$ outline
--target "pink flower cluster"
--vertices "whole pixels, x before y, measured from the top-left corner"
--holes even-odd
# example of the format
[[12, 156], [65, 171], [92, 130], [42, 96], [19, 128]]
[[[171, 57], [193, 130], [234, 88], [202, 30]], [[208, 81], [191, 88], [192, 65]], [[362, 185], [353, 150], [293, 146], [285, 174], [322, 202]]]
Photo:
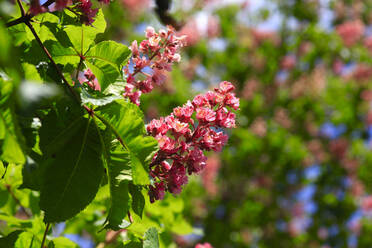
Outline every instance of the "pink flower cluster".
[[94, 17], [95, 17], [98, 11], [98, 9], [93, 9], [92, 6], [92, 2], [89, 0], [80, 0], [80, 2], [78, 6], [78, 8], [81, 12], [82, 14], [80, 18], [81, 22], [87, 25], [91, 25], [94, 21]]
[[[185, 36], [180, 37], [176, 36], [173, 29], [169, 26], [168, 26], [167, 30], [159, 30], [159, 34], [151, 27], [146, 28], [146, 40], [144, 40], [138, 45], [136, 40], [131, 44], [132, 58], [132, 63], [128, 65], [124, 68], [124, 71], [127, 76], [127, 82], [123, 96], [129, 98], [134, 103], [138, 105], [140, 104], [140, 97], [142, 93], [147, 93], [152, 91], [154, 85], [161, 85], [165, 80], [165, 71], [171, 71], [171, 67], [174, 62], [180, 62], [181, 57], [178, 51], [179, 48], [185, 46]], [[151, 75], [143, 71], [144, 67], [152, 70]], [[135, 78], [138, 73], [143, 78], [141, 79]], [[129, 67], [132, 64], [133, 66], [133, 70], [131, 73]]]
[[203, 244], [199, 243], [194, 247], [196, 248], [213, 248], [211, 244], [207, 242]]
[[224, 128], [231, 128], [235, 127], [235, 114], [231, 112], [228, 108], [236, 110], [239, 108], [239, 100], [232, 91], [236, 88], [229, 82], [225, 81], [220, 83], [219, 87], [202, 95], [197, 95], [192, 102], [189, 101], [181, 107], [175, 108], [172, 114], [164, 118], [156, 119], [152, 120], [147, 126], [147, 132], [156, 138], [158, 141], [160, 149], [154, 157], [150, 167], [150, 174], [153, 178], [155, 182], [150, 187], [149, 193], [151, 202], [164, 198], [165, 190], [175, 194], [180, 193], [183, 185], [188, 182], [187, 174], [198, 173], [205, 167], [207, 158], [203, 153], [204, 150], [220, 151], [227, 141], [228, 137], [219, 129]]
[[358, 41], [363, 35], [365, 30], [365, 26], [361, 20], [356, 20], [352, 21], [348, 21], [341, 24], [336, 27], [336, 31], [343, 41], [346, 46], [351, 46], [358, 42]]
[[92, 89], [97, 91], [101, 91], [101, 88], [96, 77], [90, 69], [88, 67], [88, 69], [84, 71], [84, 76], [81, 75], [80, 74], [78, 79], [81, 85], [86, 84]]

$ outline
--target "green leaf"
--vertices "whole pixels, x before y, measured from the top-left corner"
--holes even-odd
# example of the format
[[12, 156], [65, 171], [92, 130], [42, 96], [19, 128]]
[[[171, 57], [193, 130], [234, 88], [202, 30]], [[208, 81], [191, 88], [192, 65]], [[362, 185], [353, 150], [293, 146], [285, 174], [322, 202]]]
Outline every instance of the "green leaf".
[[23, 166], [22, 171], [22, 185], [20, 185], [19, 189], [27, 188], [32, 190], [39, 191], [41, 187], [42, 184], [41, 179], [43, 178], [43, 174], [45, 170], [45, 166], [44, 166], [40, 163], [41, 159], [39, 154], [32, 152], [33, 153], [29, 155], [31, 156], [27, 156], [26, 162]]
[[118, 43], [114, 41], [104, 41], [99, 43], [90, 49], [85, 55], [85, 56], [88, 60], [92, 60], [95, 61], [97, 65], [100, 63], [107, 63], [112, 65], [113, 66], [117, 67], [118, 70], [121, 70], [121, 67], [127, 62], [131, 55], [131, 51], [128, 48], [128, 47], [120, 43]]
[[0, 238], [0, 247], [14, 247], [14, 245], [19, 236], [23, 231], [21, 230], [17, 230], [12, 232], [11, 233], [4, 237]]
[[90, 26], [84, 25], [85, 24], [76, 23], [76, 25], [67, 25], [64, 29], [68, 36], [75, 50], [81, 54], [85, 54], [86, 52], [94, 42], [97, 35], [104, 32], [106, 28], [106, 24], [102, 10], [99, 10], [96, 16], [94, 23]]
[[143, 119], [143, 115], [138, 106], [123, 100], [118, 100], [97, 109], [96, 115], [121, 141], [130, 158], [130, 162], [134, 184], [141, 185], [148, 185], [149, 183], [148, 167], [151, 160], [158, 147], [156, 139], [146, 135]]
[[48, 244], [48, 248], [79, 248], [79, 246], [75, 243], [69, 239], [65, 237], [59, 237], [54, 239]]
[[78, 52], [76, 51], [71, 47], [67, 47], [63, 46], [60, 42], [56, 41], [48, 40], [43, 44], [45, 45], [52, 56], [54, 61], [58, 64], [60, 64], [65, 65], [70, 64], [75, 67], [77, 66], [80, 60], [80, 58]]
[[24, 232], [20, 234], [14, 246], [16, 248], [40, 248], [41, 244], [41, 241], [32, 233], [28, 232]]
[[[98, 129], [92, 121], [83, 118], [79, 118], [70, 125], [58, 128], [57, 132], [50, 132], [58, 135], [41, 135], [41, 139], [40, 143], [44, 143], [43, 157], [46, 169], [40, 196], [40, 208], [45, 211], [44, 222], [57, 222], [66, 220], [74, 216], [84, 209], [94, 198], [98, 190], [102, 177], [104, 171], [102, 157], [102, 145], [99, 138]], [[52, 129], [53, 127], [46, 125], [45, 129]], [[50, 142], [46, 145], [45, 139]]]
[[6, 64], [10, 57], [11, 45], [11, 39], [6, 29], [2, 23], [0, 23], [0, 65]]
[[24, 142], [14, 111], [14, 104], [13, 100], [14, 96], [12, 93], [13, 84], [12, 82], [4, 81], [0, 78], [0, 144], [1, 150], [0, 155], [0, 159], [9, 163], [21, 164], [25, 163], [25, 157], [23, 152], [22, 145]]
[[115, 82], [118, 77], [120, 73], [117, 69], [110, 64], [106, 63], [102, 63], [98, 66], [88, 61], [85, 61], [85, 63], [90, 70], [91, 68], [91, 70], [96, 77], [100, 86], [102, 91], [106, 88], [112, 83]]
[[37, 70], [35, 65], [27, 63], [22, 63], [22, 68], [24, 72], [25, 79], [35, 81], [41, 82], [42, 80], [40, 76], [38, 71]]
[[140, 187], [132, 184], [130, 184], [129, 187], [129, 191], [132, 197], [132, 208], [135, 213], [141, 218], [142, 218], [143, 211], [145, 204], [145, 200]]
[[86, 104], [88, 103], [92, 104], [96, 106], [102, 106], [110, 103], [114, 101], [122, 98], [122, 96], [118, 96], [114, 95], [113, 96], [97, 97], [98, 98], [91, 96], [83, 87], [80, 95], [81, 97], [82, 104]]
[[141, 248], [142, 246], [143, 245], [139, 242], [135, 241], [129, 241], [128, 243], [123, 246], [126, 248]]
[[127, 62], [131, 54], [131, 52], [128, 47], [122, 44], [112, 41], [104, 41], [99, 43], [95, 46], [90, 49], [84, 56], [86, 57], [88, 66], [96, 76], [103, 92], [110, 84], [115, 82], [119, 75], [123, 65]]
[[6, 222], [9, 227], [23, 229], [32, 228], [32, 220], [25, 220], [17, 218], [12, 215], [2, 214], [1, 212], [0, 217], [1, 221], [2, 221]]
[[156, 228], [152, 227], [145, 232], [144, 237], [143, 244], [143, 248], [159, 248], [159, 241], [158, 232]]
[[118, 145], [115, 150], [110, 153], [110, 159], [108, 165], [108, 172], [110, 191], [110, 199], [111, 205], [109, 213], [106, 222], [105, 228], [109, 228], [115, 230], [123, 229], [127, 227], [131, 224], [123, 218], [127, 217], [126, 216], [129, 209], [129, 199], [128, 184], [131, 179], [130, 162], [130, 157], [128, 152], [124, 150]]

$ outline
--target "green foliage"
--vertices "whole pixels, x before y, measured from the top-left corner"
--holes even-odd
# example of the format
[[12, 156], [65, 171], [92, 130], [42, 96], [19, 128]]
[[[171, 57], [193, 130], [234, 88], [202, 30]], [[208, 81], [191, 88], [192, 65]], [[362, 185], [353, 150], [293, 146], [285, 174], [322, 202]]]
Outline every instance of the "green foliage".
[[143, 121], [143, 115], [137, 106], [131, 103], [129, 103], [123, 100], [118, 100], [99, 108], [97, 112], [97, 117], [119, 138], [124, 150], [128, 153], [128, 160], [131, 166], [131, 168], [133, 183], [139, 185], [145, 185], [149, 184], [148, 169], [147, 165], [148, 165], [157, 149], [157, 141], [152, 137], [148, 136], [144, 136], [146, 133]]
[[13, 83], [9, 81], [5, 81], [0, 78], [0, 94], [0, 146], [2, 147], [0, 155], [0, 159], [8, 163], [23, 164], [25, 161], [25, 156], [22, 149], [23, 143], [23, 138], [21, 134], [19, 129], [18, 122], [16, 119], [14, 111], [14, 100], [12, 97], [13, 86], [14, 87]]
[[[74, 120], [72, 125], [61, 128], [59, 132], [61, 134], [68, 130], [70, 137], [66, 140], [60, 136], [42, 136], [41, 141], [44, 139], [51, 141], [43, 155], [44, 159], [43, 164], [46, 168], [44, 173], [48, 175], [44, 180], [41, 188], [40, 203], [41, 209], [45, 211], [45, 222], [59, 222], [71, 218], [82, 210], [92, 201], [98, 190], [103, 173], [102, 148], [98, 134], [98, 128], [91, 120], [81, 119]], [[49, 132], [52, 128], [47, 127]]]
[[67, 238], [63, 237], [59, 237], [54, 239], [48, 244], [48, 248], [78, 248], [79, 246]]
[[156, 228], [152, 227], [146, 231], [144, 235], [143, 248], [159, 248], [159, 241], [158, 232]]
[[142, 218], [143, 211], [145, 204], [145, 199], [141, 191], [141, 188], [132, 184], [129, 184], [129, 191], [131, 195], [132, 199], [132, 208], [135, 213], [141, 218]]
[[75, 20], [75, 22], [70, 20], [75, 16], [73, 14], [66, 10], [63, 17], [67, 25], [63, 28], [69, 38], [75, 51], [79, 54], [85, 54], [89, 49], [93, 45], [97, 35], [103, 33], [106, 28], [106, 24], [103, 13], [99, 10], [97, 15], [93, 26], [87, 26]]
[[0, 238], [0, 246], [3, 247], [14, 247], [15, 243], [17, 240], [19, 236], [23, 231], [21, 230], [16, 230], [18, 231], [14, 231], [7, 235], [7, 236]]
[[[217, 5], [212, 8], [198, 0], [187, 8], [175, 3], [171, 15], [186, 25], [183, 31], [196, 41], [182, 52], [182, 62], [168, 73], [166, 82], [151, 93], [141, 97], [141, 108], [124, 100], [122, 96], [126, 81], [122, 68], [130, 62], [131, 52], [124, 43], [143, 39], [143, 22], [160, 26], [153, 12], [132, 9], [124, 2], [113, 2], [99, 10], [92, 25], [82, 25], [77, 3], [64, 10], [38, 14], [31, 18], [31, 24], [38, 36], [71, 87], [65, 83], [29, 28], [23, 22], [8, 28], [5, 24], [20, 18], [21, 12], [13, 2], [0, 0], [0, 177], [0, 247], [40, 247], [47, 222], [53, 230], [47, 232], [45, 247], [80, 247], [63, 235], [72, 234], [90, 238], [97, 247], [176, 247], [184, 240], [190, 248], [197, 242], [209, 242], [215, 247], [348, 247], [350, 240], [358, 239], [357, 248], [370, 247], [372, 231], [365, 202], [372, 189], [371, 120], [370, 96], [371, 54], [365, 29], [353, 45], [346, 45], [336, 29], [337, 25], [352, 20], [361, 20], [369, 25], [371, 4], [366, 1], [331, 1], [330, 6], [318, 1], [284, 1], [268, 0], [256, 13], [240, 5]], [[204, 175], [192, 178], [180, 196], [166, 195], [162, 201], [149, 203], [148, 188], [152, 182], [148, 173], [149, 165], [158, 148], [156, 139], [146, 134], [145, 124], [155, 117], [166, 115], [201, 91], [212, 90], [216, 82], [224, 80], [233, 82], [241, 102], [235, 130], [227, 131], [229, 137], [228, 146], [216, 157], [217, 162], [209, 158]], [[89, 68], [95, 75], [102, 91], [96, 91], [79, 82], [82, 72]], [[275, 32], [260, 29], [262, 23], [268, 23], [279, 16], [280, 22]], [[321, 13], [332, 10], [333, 19], [326, 28]], [[283, 61], [288, 55], [296, 58], [291, 68], [285, 68]], [[343, 129], [336, 135], [327, 133], [325, 124]], [[64, 221], [65, 228], [58, 238], [54, 237], [59, 221]], [[200, 10], [206, 21], [193, 26]], [[360, 221], [351, 222], [355, 213], [362, 215]], [[310, 195], [306, 202], [301, 199], [306, 192]], [[342, 64], [342, 72], [337, 72], [338, 61]], [[21, 1], [28, 12], [28, 2]], [[312, 195], [307, 190], [314, 189]]]
[[104, 41], [99, 43], [90, 49], [85, 55], [87, 60], [86, 62], [88, 66], [96, 76], [101, 86], [101, 90], [104, 91], [111, 83], [115, 82], [116, 78], [120, 75], [121, 68], [128, 60], [131, 54], [130, 50], [124, 45], [117, 43], [113, 41]]
[[130, 161], [130, 157], [129, 152], [124, 150], [121, 146], [117, 146], [115, 150], [110, 153], [110, 160], [108, 163], [108, 167], [107, 171], [110, 190], [110, 202], [111, 204], [109, 213], [106, 222], [108, 222], [105, 227], [110, 229], [117, 230], [125, 228], [130, 224], [125, 218], [129, 210], [129, 188], [128, 184], [132, 179], [131, 174]]

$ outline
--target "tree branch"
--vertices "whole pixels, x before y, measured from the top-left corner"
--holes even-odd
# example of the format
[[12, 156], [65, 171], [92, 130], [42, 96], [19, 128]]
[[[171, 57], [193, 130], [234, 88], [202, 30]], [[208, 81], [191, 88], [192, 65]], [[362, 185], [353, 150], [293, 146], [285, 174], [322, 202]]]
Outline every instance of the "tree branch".
[[46, 229], [45, 229], [41, 245], [41, 248], [42, 248], [46, 247], [44, 245], [46, 238], [46, 236], [50, 226], [50, 223], [47, 223], [46, 225]]
[[[34, 18], [34, 15], [30, 13], [25, 13], [25, 10], [24, 10], [22, 5], [17, 1], [17, 2], [21, 9], [21, 5], [22, 7], [21, 12], [22, 16], [16, 19], [5, 24], [7, 28], [21, 23], [25, 23], [26, 21], [30, 21], [33, 16]], [[42, 5], [42, 6], [46, 8], [48, 8], [51, 4], [55, 2], [55, 0], [49, 0]], [[23, 8], [23, 12], [22, 14], [22, 10]]]

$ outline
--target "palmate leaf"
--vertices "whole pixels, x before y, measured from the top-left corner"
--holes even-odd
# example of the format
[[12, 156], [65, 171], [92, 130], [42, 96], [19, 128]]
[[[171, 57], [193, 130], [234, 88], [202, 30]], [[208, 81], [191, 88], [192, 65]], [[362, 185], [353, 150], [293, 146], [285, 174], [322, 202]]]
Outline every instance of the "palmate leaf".
[[[96, 116], [104, 123], [111, 132], [121, 140], [121, 144], [116, 145], [107, 153], [108, 163], [107, 170], [109, 179], [111, 207], [107, 218], [105, 228], [110, 228], [115, 230], [126, 227], [130, 224], [124, 219], [130, 207], [129, 188], [132, 182], [143, 185], [149, 184], [149, 178], [147, 170], [148, 165], [157, 149], [157, 142], [154, 138], [145, 136], [145, 131], [142, 114], [136, 105], [120, 100], [118, 100], [109, 104], [99, 108], [96, 112]], [[132, 201], [137, 205], [135, 211], [138, 215], [141, 211], [140, 208], [142, 199], [134, 199], [132, 193]]]
[[[94, 44], [94, 41], [97, 35], [104, 32], [106, 28], [106, 24], [102, 10], [99, 10], [96, 16], [94, 23], [90, 26], [85, 25], [78, 22], [72, 24], [74, 25], [66, 25], [64, 29], [72, 44], [75, 50], [81, 54], [85, 54], [88, 49]], [[75, 15], [66, 11], [65, 11], [65, 15]]]
[[84, 55], [87, 60], [86, 63], [89, 68], [90, 68], [97, 78], [103, 92], [111, 83], [114, 83], [120, 74], [120, 71], [122, 67], [128, 60], [131, 54], [131, 52], [128, 47], [122, 44], [112, 41], [104, 41], [99, 43], [93, 47]]
[[121, 69], [122, 65], [126, 63], [129, 58], [131, 54], [131, 52], [128, 48], [128, 47], [122, 44], [118, 43], [114, 41], [104, 41], [99, 43], [90, 49], [85, 55], [86, 58], [90, 60], [96, 61], [95, 65], [99, 65], [101, 63], [107, 63], [115, 67], [119, 70]]
[[115, 82], [115, 81], [118, 77], [120, 73], [116, 68], [111, 65], [107, 63], [101, 63], [100, 66], [96, 66], [96, 65], [88, 61], [85, 61], [85, 63], [90, 70], [91, 68], [91, 70], [96, 77], [100, 86], [101, 86], [101, 90], [103, 90], [111, 83]]
[[58, 64], [66, 65], [69, 64], [73, 65], [75, 67], [77, 66], [80, 60], [79, 54], [72, 47], [66, 46], [66, 47], [62, 45], [64, 43], [56, 42], [51, 40], [47, 40], [44, 44], [45, 45], [52, 56], [54, 61]]
[[69, 118], [63, 119], [63, 112], [60, 116], [57, 111], [52, 111], [49, 115], [46, 120], [43, 120], [43, 125], [40, 131], [40, 144], [43, 154], [43, 161], [41, 166], [45, 166], [45, 172], [42, 182], [40, 198], [40, 208], [45, 211], [44, 222], [54, 222], [63, 221], [72, 217], [84, 209], [94, 198], [98, 190], [104, 171], [102, 156], [102, 145], [99, 137], [98, 128], [93, 121], [80, 117]]

